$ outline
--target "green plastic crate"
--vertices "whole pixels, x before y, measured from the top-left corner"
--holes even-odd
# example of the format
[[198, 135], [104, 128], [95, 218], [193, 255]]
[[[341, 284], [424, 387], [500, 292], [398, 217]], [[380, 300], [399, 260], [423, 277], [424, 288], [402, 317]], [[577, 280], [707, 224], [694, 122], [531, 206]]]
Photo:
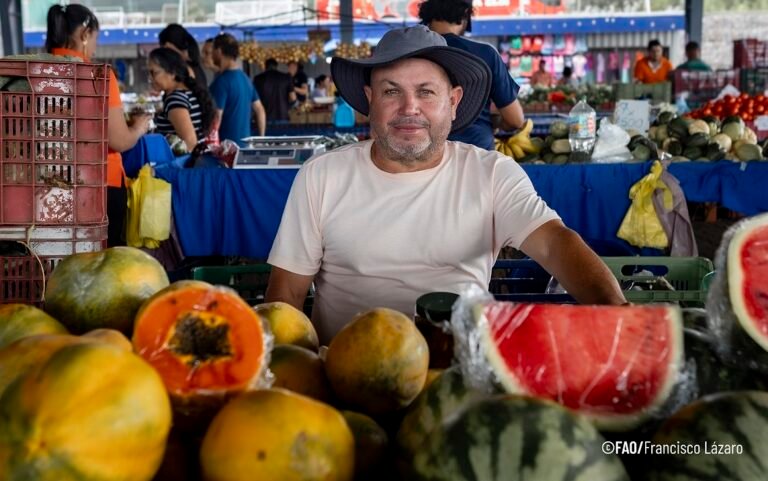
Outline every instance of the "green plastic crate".
[[617, 100], [630, 100], [650, 98], [652, 103], [667, 102], [671, 102], [672, 96], [672, 82], [661, 82], [652, 84], [622, 83], [618, 83], [614, 84], [614, 93]]
[[[247, 264], [245, 265], [223, 266], [205, 266], [192, 269], [192, 278], [212, 284], [226, 286], [235, 290], [247, 302], [252, 305], [263, 303], [271, 269], [270, 264]], [[313, 303], [313, 290], [311, 288], [304, 305], [304, 312], [310, 317]]]
[[628, 301], [635, 303], [679, 302], [695, 304], [702, 304], [706, 301], [707, 287], [704, 278], [714, 270], [714, 266], [709, 259], [701, 257], [603, 257], [602, 259], [621, 283], [648, 280], [648, 276], [636, 274], [643, 269], [652, 272], [654, 276], [664, 276], [674, 288], [674, 291], [653, 290], [641, 291], [630, 290], [623, 292]]

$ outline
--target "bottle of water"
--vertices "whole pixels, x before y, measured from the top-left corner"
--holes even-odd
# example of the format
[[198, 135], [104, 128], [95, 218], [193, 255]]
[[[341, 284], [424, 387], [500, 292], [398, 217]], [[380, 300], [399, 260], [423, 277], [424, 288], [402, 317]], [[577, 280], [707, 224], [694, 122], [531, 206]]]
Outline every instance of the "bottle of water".
[[569, 126], [569, 141], [572, 152], [577, 152], [590, 154], [595, 143], [596, 139], [596, 113], [594, 109], [587, 104], [583, 97], [572, 109], [569, 114], [568, 124]]

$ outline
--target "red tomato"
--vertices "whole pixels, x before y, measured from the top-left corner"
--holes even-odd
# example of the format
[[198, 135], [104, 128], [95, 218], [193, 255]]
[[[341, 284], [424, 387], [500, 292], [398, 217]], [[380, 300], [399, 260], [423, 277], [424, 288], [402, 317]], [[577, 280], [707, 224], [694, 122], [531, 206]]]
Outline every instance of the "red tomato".
[[711, 116], [713, 113], [711, 109], [711, 108], [708, 107], [701, 111], [701, 115], [704, 116]]
[[755, 98], [756, 101], [761, 103], [767, 100], [764, 94], [758, 94]]
[[760, 104], [755, 108], [755, 112], [759, 115], [761, 115], [765, 113], [766, 111], [766, 106], [762, 104]]
[[742, 93], [739, 97], [739, 99], [743, 101], [749, 99], [749, 95], [746, 93]]

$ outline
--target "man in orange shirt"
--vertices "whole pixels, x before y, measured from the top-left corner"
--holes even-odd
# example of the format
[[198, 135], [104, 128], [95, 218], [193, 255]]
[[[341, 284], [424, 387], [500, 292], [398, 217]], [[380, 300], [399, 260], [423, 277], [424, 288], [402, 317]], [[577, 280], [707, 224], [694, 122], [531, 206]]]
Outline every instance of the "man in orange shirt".
[[636, 82], [648, 84], [664, 82], [667, 81], [670, 74], [674, 69], [670, 61], [663, 56], [662, 46], [658, 40], [651, 40], [648, 45], [648, 54], [636, 63], [634, 70], [634, 77]]

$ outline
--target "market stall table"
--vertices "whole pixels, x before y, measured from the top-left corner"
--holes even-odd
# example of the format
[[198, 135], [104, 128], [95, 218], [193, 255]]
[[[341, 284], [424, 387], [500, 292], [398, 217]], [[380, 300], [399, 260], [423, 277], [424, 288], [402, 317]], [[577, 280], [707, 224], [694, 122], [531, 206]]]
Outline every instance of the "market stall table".
[[[166, 169], [158, 169], [158, 175], [173, 183], [173, 208], [181, 244], [186, 256], [235, 255], [257, 258], [267, 258], [297, 169]], [[596, 241], [617, 241], [616, 233], [630, 203], [628, 196], [629, 188], [649, 171], [650, 163], [623, 164], [523, 165], [542, 198], [560, 214], [566, 224], [585, 238]], [[689, 162], [670, 165], [669, 171], [679, 179], [688, 201], [715, 202], [729, 209], [750, 215], [768, 211], [768, 162], [742, 163], [722, 162], [716, 163]]]

